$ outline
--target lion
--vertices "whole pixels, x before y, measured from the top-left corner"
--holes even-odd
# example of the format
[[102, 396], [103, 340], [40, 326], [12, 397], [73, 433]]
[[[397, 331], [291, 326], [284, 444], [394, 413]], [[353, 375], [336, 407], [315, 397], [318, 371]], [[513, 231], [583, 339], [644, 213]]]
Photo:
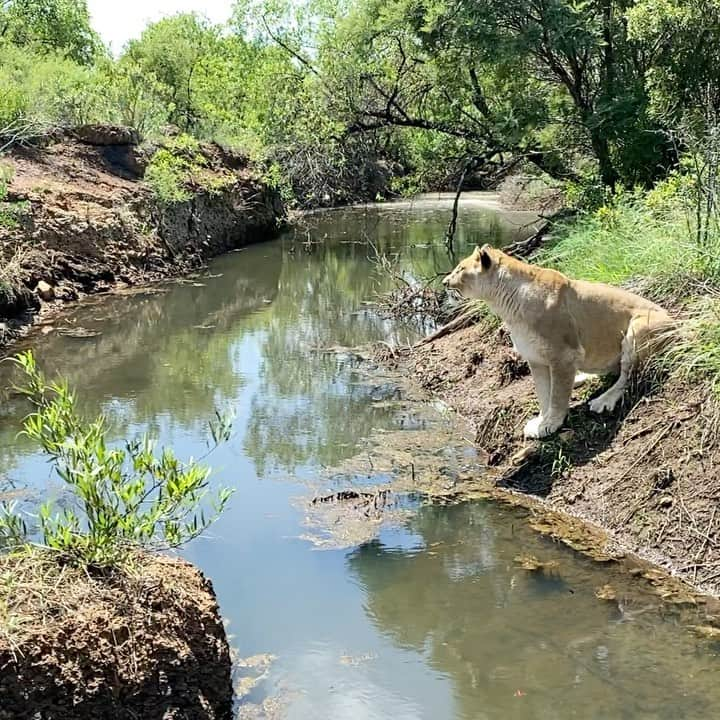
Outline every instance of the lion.
[[538, 397], [540, 414], [528, 421], [524, 428], [524, 438], [539, 439], [552, 434], [562, 426], [567, 414], [572, 389], [589, 375], [618, 373], [617, 381], [607, 390], [588, 404], [594, 413], [612, 412], [622, 397], [632, 370], [657, 348], [652, 340], [660, 337], [672, 323], [670, 316], [662, 307], [629, 291], [599, 283], [571, 279], [557, 271], [528, 264], [486, 244], [461, 261], [443, 280], [444, 286], [457, 290], [465, 297], [483, 299], [503, 321], [510, 332], [515, 350], [528, 362]]

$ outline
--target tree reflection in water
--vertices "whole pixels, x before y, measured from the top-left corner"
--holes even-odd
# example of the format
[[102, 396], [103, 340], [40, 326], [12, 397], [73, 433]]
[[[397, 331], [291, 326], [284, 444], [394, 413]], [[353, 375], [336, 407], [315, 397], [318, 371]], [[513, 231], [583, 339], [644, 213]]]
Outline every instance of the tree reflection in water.
[[[635, 616], [595, 597], [592, 589], [608, 582], [608, 570], [558, 547], [525, 527], [517, 511], [480, 502], [449, 507], [425, 506], [409, 523], [409, 531], [423, 540], [418, 548], [393, 548], [377, 540], [356, 549], [348, 557], [348, 565], [366, 593], [366, 611], [373, 624], [398, 646], [426, 654], [433, 669], [453, 679], [459, 718], [503, 718], [666, 719], [711, 717], [720, 697], [714, 678], [718, 663], [712, 655], [698, 653], [696, 640], [669, 620], [664, 623], [653, 610]], [[514, 559], [519, 552], [560, 560], [556, 573], [530, 572], [520, 569]], [[651, 608], [657, 601], [643, 596], [630, 602], [636, 611]], [[625, 581], [619, 571], [613, 580], [620, 589]], [[658, 644], [665, 650], [661, 657], [657, 654]]]

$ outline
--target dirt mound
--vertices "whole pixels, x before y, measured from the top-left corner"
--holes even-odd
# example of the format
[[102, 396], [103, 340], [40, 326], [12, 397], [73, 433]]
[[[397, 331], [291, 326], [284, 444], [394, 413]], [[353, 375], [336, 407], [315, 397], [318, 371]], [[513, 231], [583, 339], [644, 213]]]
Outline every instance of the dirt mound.
[[59, 565], [54, 555], [34, 554], [0, 558], [0, 577], [5, 579], [0, 590], [0, 606], [5, 616], [0, 628], [0, 718], [18, 720], [41, 718], [45, 720], [133, 719], [154, 720], [231, 718], [233, 696], [230, 653], [212, 586], [196, 568], [182, 561], [165, 558], [140, 558], [133, 571], [95, 578], [80, 570]]
[[[0, 207], [0, 343], [13, 339], [15, 328], [30, 321], [40, 306], [74, 300], [85, 294], [105, 291], [121, 286], [162, 279], [189, 271], [214, 255], [270, 236], [283, 222], [284, 210], [278, 193], [263, 183], [244, 157], [210, 144], [198, 146], [203, 176], [188, 182], [189, 200], [161, 203], [142, 178], [150, 157], [157, 148], [138, 147], [136, 134], [124, 127], [87, 126], [47, 139], [44, 145], [17, 148], [0, 160], [10, 178], [5, 198]], [[51, 286], [52, 294], [37, 290], [41, 281]], [[6, 322], [24, 314], [17, 323]]]
[[703, 591], [720, 593], [720, 513], [716, 513], [720, 496], [718, 422], [717, 403], [700, 389], [658, 379], [636, 380], [623, 405], [612, 415], [599, 417], [587, 411], [586, 400], [602, 391], [600, 380], [576, 389], [564, 429], [555, 436], [542, 442], [522, 440], [522, 426], [537, 410], [537, 401], [527, 366], [514, 355], [507, 333], [476, 326], [419, 347], [399, 362], [429, 391], [438, 396], [473, 423], [486, 468], [500, 488], [532, 494], [550, 506], [603, 527], [620, 547], [661, 565]]

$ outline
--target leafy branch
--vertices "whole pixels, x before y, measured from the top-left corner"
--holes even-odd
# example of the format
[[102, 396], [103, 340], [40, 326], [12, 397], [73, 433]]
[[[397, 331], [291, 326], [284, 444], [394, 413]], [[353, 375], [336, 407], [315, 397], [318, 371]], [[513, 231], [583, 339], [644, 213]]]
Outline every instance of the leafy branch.
[[[210, 469], [191, 461], [182, 463], [168, 447], [156, 451], [154, 441], [147, 436], [127, 441], [119, 448], [109, 446], [106, 419], [101, 415], [88, 422], [78, 413], [76, 396], [65, 381], [48, 382], [38, 369], [32, 352], [24, 352], [13, 360], [26, 376], [26, 385], [18, 390], [29, 399], [35, 409], [23, 421], [23, 434], [39, 445], [49, 458], [57, 475], [67, 487], [75, 503], [59, 509], [53, 501], [44, 502], [39, 511], [40, 532], [43, 544], [65, 555], [70, 561], [87, 566], [106, 567], [121, 564], [131, 548], [159, 550], [178, 547], [203, 533], [225, 508], [233, 492], [225, 487], [211, 497], [209, 485]], [[27, 527], [13, 504], [0, 502], [0, 541], [10, 545], [27, 542]], [[230, 422], [219, 414], [211, 426], [211, 435], [216, 445], [230, 437]], [[205, 505], [208, 500], [212, 512], [206, 514]]]

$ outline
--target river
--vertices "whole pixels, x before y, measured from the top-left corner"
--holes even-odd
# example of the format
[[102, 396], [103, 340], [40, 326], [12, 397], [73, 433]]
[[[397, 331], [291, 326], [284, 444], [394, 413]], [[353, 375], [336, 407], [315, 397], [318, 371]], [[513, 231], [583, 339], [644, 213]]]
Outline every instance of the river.
[[[239, 664], [238, 683], [246, 693], [238, 708], [240, 717], [347, 720], [705, 719], [717, 716], [720, 699], [718, 645], [697, 638], [680, 622], [678, 614], [613, 566], [597, 564], [528, 529], [525, 511], [482, 501], [453, 505], [426, 504], [413, 496], [385, 522], [372, 525], [362, 542], [342, 537], [315, 518], [308, 498], [346, 486], [349, 478], [371, 485], [388, 480], [393, 470], [373, 460], [382, 437], [393, 437], [394, 449], [414, 453], [419, 445], [451, 483], [454, 471], [472, 468], [474, 452], [447, 411], [418, 401], [402, 384], [350, 353], [333, 350], [381, 340], [392, 344], [413, 342], [421, 331], [413, 323], [384, 320], [370, 302], [390, 285], [371, 259], [375, 250], [396, 255], [399, 269], [418, 277], [442, 273], [452, 265], [442, 241], [451, 203], [445, 198], [329, 212], [309, 217], [307, 229], [218, 258], [200, 277], [143, 291], [89, 300], [35, 334], [32, 341], [43, 368], [64, 375], [79, 389], [86, 411], [108, 413], [116, 439], [149, 430], [183, 458], [206, 453], [207, 423], [215, 408], [235, 412], [232, 439], [210, 456], [216, 483], [237, 488], [228, 510], [208, 533], [183, 551], [212, 578], [238, 657], [261, 656]], [[16, 435], [24, 408], [10, 395], [0, 410], [0, 467], [4, 481], [36, 498], [60, 492], [44, 459]], [[470, 198], [461, 204], [457, 248], [460, 256], [477, 242], [501, 243], [525, 235], [531, 216], [500, 211], [484, 198]], [[533, 556], [554, 566], [541, 573], [524, 570], [517, 556]], [[596, 589], [612, 583], [617, 600], [598, 599]]]

